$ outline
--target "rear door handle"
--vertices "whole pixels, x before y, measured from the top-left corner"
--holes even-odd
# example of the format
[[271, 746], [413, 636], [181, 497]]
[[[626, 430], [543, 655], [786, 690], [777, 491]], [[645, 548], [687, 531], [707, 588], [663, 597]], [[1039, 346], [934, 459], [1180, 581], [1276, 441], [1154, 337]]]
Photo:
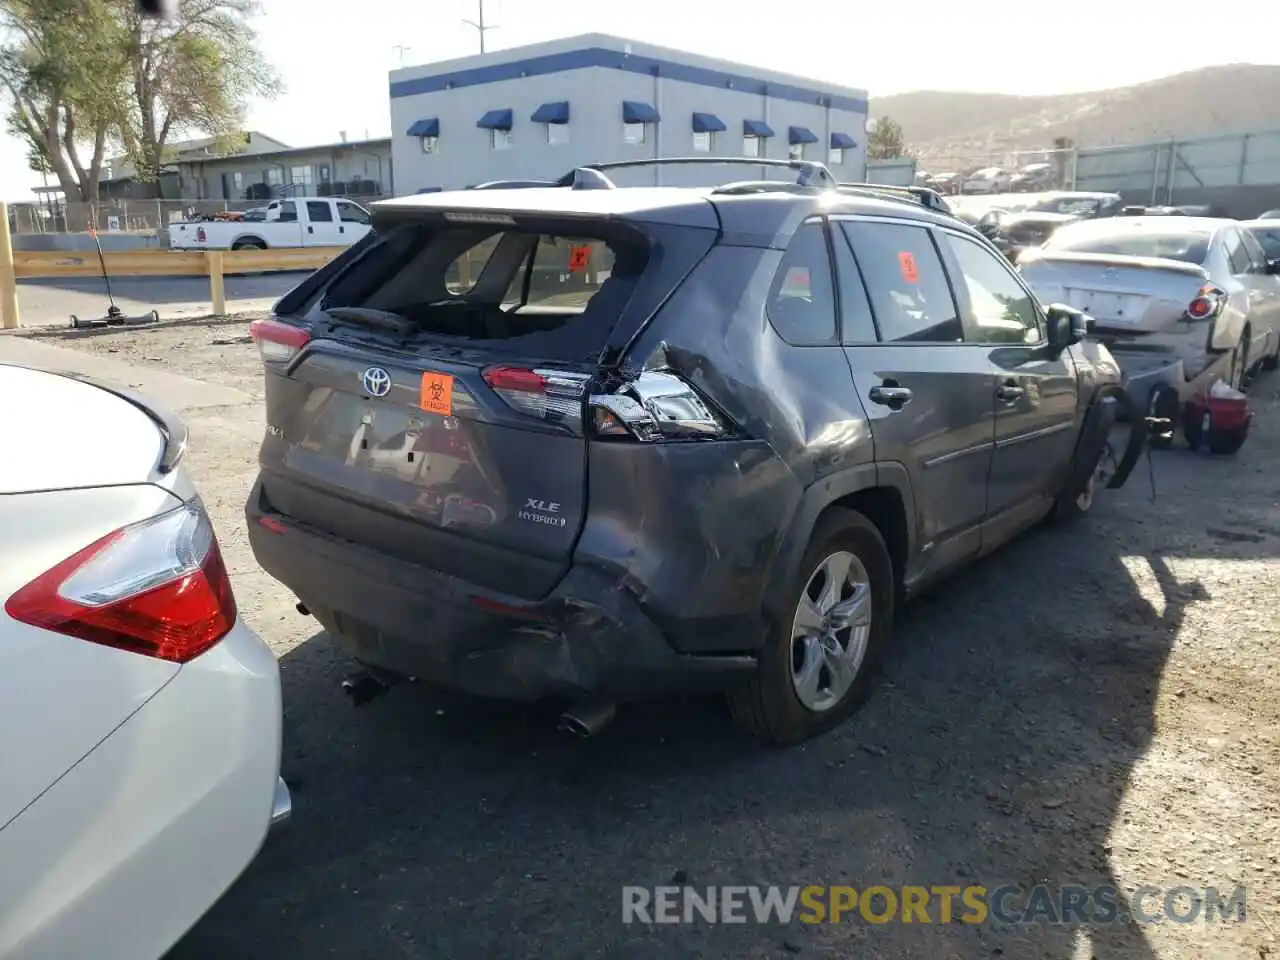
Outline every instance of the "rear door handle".
[[996, 389], [996, 395], [1000, 400], [1007, 401], [1013, 401], [1019, 399], [1025, 394], [1025, 390], [1021, 387], [1012, 383], [1007, 383], [1000, 386]]
[[910, 389], [898, 386], [873, 386], [869, 392], [869, 397], [874, 403], [888, 407], [892, 410], [900, 410], [911, 400], [913, 395]]

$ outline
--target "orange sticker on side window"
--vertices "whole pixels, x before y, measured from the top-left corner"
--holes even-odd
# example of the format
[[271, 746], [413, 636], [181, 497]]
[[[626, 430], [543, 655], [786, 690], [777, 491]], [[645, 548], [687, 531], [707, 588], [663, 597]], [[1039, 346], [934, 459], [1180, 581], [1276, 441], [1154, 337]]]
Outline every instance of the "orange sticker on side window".
[[898, 253], [898, 258], [900, 270], [903, 279], [908, 283], [915, 284], [919, 282], [919, 277], [917, 265], [914, 255], [909, 252], [904, 251]]
[[591, 252], [591, 247], [585, 246], [576, 246], [571, 249], [569, 268], [570, 272], [580, 272], [588, 269]]
[[428, 412], [448, 416], [452, 414], [452, 406], [453, 376], [446, 374], [431, 372], [424, 372], [421, 379], [419, 404], [422, 409]]

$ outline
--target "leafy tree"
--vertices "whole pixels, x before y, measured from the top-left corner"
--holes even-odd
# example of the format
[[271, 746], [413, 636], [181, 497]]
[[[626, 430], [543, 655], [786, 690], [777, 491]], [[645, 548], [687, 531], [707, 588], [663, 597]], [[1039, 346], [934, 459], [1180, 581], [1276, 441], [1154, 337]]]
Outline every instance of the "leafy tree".
[[134, 0], [0, 0], [0, 90], [9, 101], [8, 125], [52, 171], [69, 200], [95, 201], [108, 146], [121, 146], [142, 180], [157, 183], [167, 159], [166, 148], [173, 136], [198, 132], [214, 138], [215, 146], [229, 151], [240, 139], [245, 107], [253, 97], [274, 95], [280, 88], [276, 75], [259, 52], [250, 20], [259, 10], [256, 0], [178, 0], [174, 18], [157, 20], [140, 17]]
[[0, 0], [0, 34], [6, 35], [0, 50], [0, 87], [10, 99], [7, 128], [27, 143], [33, 164], [37, 160], [56, 177], [68, 200], [94, 200], [110, 132], [118, 117], [117, 83], [124, 75], [119, 29], [105, 0]]
[[219, 152], [230, 152], [241, 140], [245, 107], [251, 98], [275, 96], [281, 88], [276, 74], [257, 49], [256, 36], [248, 21], [260, 10], [256, 0], [179, 0], [174, 19], [160, 20], [139, 16], [134, 0], [112, 0], [127, 37], [128, 82], [119, 130], [124, 147], [142, 180], [157, 182], [167, 160], [166, 147], [174, 134], [200, 132], [213, 137]]
[[901, 125], [888, 116], [876, 119], [868, 135], [867, 152], [868, 159], [877, 160], [892, 159], [909, 155]]

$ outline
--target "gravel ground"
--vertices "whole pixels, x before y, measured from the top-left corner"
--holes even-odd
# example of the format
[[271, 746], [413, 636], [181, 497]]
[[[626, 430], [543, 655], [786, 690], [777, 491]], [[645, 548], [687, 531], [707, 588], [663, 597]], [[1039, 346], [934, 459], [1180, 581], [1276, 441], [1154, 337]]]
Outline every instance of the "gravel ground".
[[[284, 774], [295, 786], [295, 819], [173, 953], [172, 958], [281, 957], [954, 958], [1263, 958], [1280, 956], [1280, 669], [1276, 667], [1280, 573], [1280, 379], [1270, 374], [1254, 385], [1255, 430], [1236, 458], [1209, 458], [1180, 449], [1155, 454], [1155, 501], [1144, 470], [1082, 523], [1031, 533], [906, 609], [874, 697], [852, 723], [798, 750], [765, 749], [738, 734], [717, 702], [693, 700], [632, 705], [599, 737], [582, 743], [561, 739], [543, 710], [481, 703], [407, 687], [357, 711], [337, 691], [350, 665], [327, 637], [294, 611], [290, 595], [257, 570], [243, 534], [242, 511], [263, 426], [259, 403], [193, 414], [191, 466], [214, 516], [245, 616], [280, 656], [286, 708]], [[1248, 888], [1246, 922], [1066, 925], [867, 924], [625, 926], [621, 921], [622, 885], [693, 884], [1098, 884]], [[236, 386], [260, 398], [260, 372], [244, 318], [47, 341]]]

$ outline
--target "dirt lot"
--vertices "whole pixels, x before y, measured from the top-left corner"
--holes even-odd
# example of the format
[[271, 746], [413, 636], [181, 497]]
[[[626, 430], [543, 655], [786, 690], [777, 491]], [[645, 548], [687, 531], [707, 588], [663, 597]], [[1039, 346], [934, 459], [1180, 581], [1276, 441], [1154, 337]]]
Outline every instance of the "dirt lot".
[[[353, 710], [337, 691], [349, 665], [328, 638], [293, 610], [290, 596], [256, 570], [240, 516], [263, 424], [258, 403], [193, 413], [192, 465], [222, 538], [245, 615], [280, 655], [286, 705], [284, 774], [295, 786], [295, 820], [175, 951], [174, 958], [281, 957], [682, 957], [1161, 958], [1280, 958], [1280, 376], [1255, 384], [1256, 431], [1237, 458], [1208, 458], [1180, 449], [1155, 454], [1155, 502], [1144, 471], [1082, 524], [1030, 534], [906, 610], [874, 698], [853, 723], [799, 750], [767, 750], [738, 735], [716, 702], [684, 701], [631, 706], [598, 739], [576, 744], [559, 738], [544, 711], [471, 702], [404, 687], [368, 708]], [[1247, 888], [1246, 922], [1026, 926], [886, 924], [623, 926], [622, 885], [693, 884], [1096, 884]], [[243, 320], [45, 341], [261, 392], [259, 366]]]

